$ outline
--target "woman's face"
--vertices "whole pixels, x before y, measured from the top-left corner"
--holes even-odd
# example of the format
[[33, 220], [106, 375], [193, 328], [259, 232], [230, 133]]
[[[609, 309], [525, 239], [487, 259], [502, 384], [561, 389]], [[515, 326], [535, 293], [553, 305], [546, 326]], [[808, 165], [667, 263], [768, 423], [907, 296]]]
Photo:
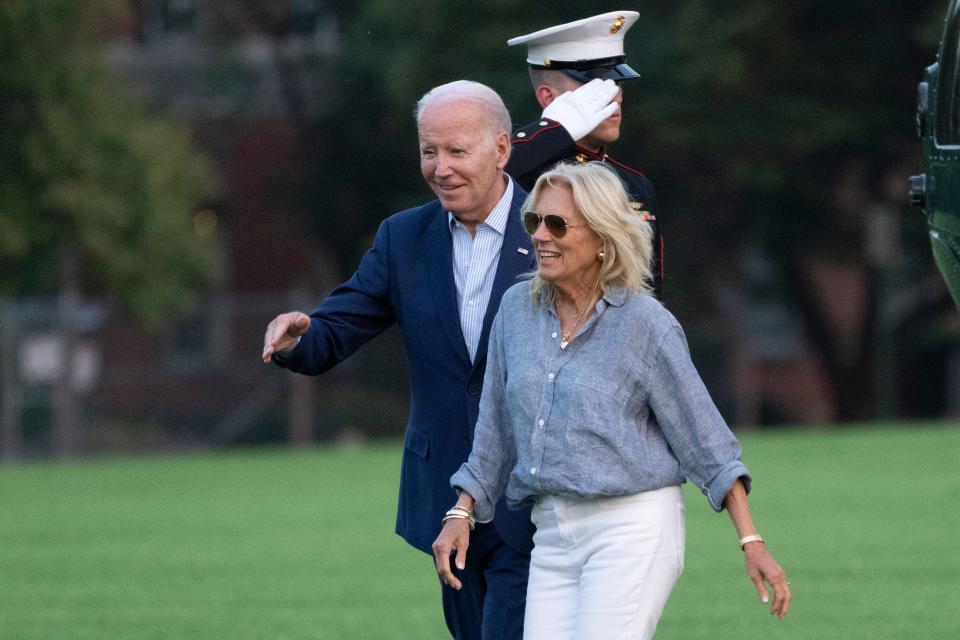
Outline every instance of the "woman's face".
[[601, 266], [598, 255], [602, 247], [602, 240], [587, 224], [586, 220], [576, 209], [571, 190], [566, 186], [555, 187], [547, 185], [542, 189], [534, 208], [537, 213], [545, 215], [551, 214], [561, 216], [568, 224], [566, 233], [561, 237], [553, 236], [542, 222], [531, 236], [535, 249], [540, 277], [563, 289], [569, 287], [578, 288], [595, 286]]

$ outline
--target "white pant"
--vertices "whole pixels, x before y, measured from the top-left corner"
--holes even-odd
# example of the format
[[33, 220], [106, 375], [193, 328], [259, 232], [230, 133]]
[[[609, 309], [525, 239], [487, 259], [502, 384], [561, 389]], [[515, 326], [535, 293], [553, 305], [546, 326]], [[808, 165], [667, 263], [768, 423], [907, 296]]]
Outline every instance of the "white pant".
[[555, 497], [542, 497], [533, 508], [532, 518], [536, 528], [528, 585], [524, 640], [607, 640], [652, 638], [664, 606], [683, 569], [685, 530], [684, 497], [679, 485], [661, 489], [628, 496], [585, 501], [576, 501]]

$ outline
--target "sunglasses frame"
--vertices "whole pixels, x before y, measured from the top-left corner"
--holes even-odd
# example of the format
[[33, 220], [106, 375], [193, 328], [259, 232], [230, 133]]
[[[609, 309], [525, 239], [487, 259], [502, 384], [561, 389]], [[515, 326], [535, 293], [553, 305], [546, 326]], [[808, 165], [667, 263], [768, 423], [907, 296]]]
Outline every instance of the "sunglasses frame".
[[[561, 238], [565, 236], [569, 228], [575, 228], [585, 225], [576, 225], [568, 223], [565, 218], [557, 214], [544, 214], [530, 210], [523, 212], [522, 222], [525, 229], [530, 236], [534, 235], [542, 223], [548, 232], [556, 238]], [[537, 222], [531, 231], [528, 220], [535, 216]], [[562, 224], [558, 226], [557, 221], [558, 219]]]

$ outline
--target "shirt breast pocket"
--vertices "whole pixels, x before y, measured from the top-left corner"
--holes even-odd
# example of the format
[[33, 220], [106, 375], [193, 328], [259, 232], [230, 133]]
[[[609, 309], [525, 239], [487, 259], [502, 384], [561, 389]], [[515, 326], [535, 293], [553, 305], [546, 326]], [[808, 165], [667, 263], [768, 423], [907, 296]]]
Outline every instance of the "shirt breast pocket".
[[613, 450], [621, 448], [624, 444], [626, 429], [624, 418], [626, 401], [609, 392], [578, 381], [573, 386], [570, 404], [570, 411], [567, 422], [567, 437], [569, 444], [578, 449], [606, 449]]

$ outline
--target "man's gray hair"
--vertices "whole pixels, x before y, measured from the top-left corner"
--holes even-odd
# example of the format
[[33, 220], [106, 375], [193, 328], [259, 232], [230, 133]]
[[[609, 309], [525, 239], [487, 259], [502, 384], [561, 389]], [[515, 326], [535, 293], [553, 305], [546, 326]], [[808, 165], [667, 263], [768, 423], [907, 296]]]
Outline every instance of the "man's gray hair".
[[434, 88], [427, 92], [417, 103], [415, 111], [416, 122], [419, 129], [424, 111], [430, 106], [454, 102], [465, 101], [474, 102], [481, 106], [484, 116], [484, 123], [493, 138], [502, 133], [511, 134], [512, 124], [509, 112], [500, 96], [491, 88], [481, 83], [467, 80], [458, 80]]

